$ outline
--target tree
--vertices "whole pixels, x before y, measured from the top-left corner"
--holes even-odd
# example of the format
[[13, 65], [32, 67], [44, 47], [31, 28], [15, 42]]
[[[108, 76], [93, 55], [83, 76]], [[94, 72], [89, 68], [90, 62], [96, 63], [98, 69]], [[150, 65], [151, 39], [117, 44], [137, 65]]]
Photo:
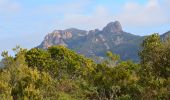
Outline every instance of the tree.
[[[27, 65], [25, 61], [25, 53], [21, 53], [21, 51], [19, 51], [16, 56], [16, 57], [13, 58], [13, 62], [5, 68], [3, 68], [0, 72], [1, 77], [0, 78], [0, 90], [1, 88], [0, 94], [0, 98], [4, 100], [10, 100], [27, 99], [38, 100], [43, 98], [46, 99], [55, 98], [53, 97], [57, 96], [56, 91], [54, 85], [55, 82], [49, 74], [43, 71], [40, 71], [35, 68], [29, 67]], [[7, 55], [6, 57], [8, 58]]]
[[50, 65], [51, 63], [51, 59], [50, 61], [51, 56], [50, 55], [47, 51], [37, 48], [34, 48], [26, 52], [25, 56], [27, 64], [28, 64], [28, 66], [35, 68], [36, 68], [41, 71], [46, 70], [52, 65]]
[[83, 77], [88, 75], [90, 78], [90, 74], [93, 70], [94, 71], [96, 65], [95, 64], [91, 59], [88, 59], [81, 55], [79, 55], [74, 52], [73, 51], [66, 48], [62, 46], [53, 46], [48, 49], [49, 54], [50, 52], [51, 58], [54, 62], [58, 62], [59, 65], [58, 66], [59, 70], [58, 70], [60, 73], [59, 77], [63, 76], [60, 74], [64, 73], [67, 73], [71, 79], [75, 79], [74, 78], [79, 76]]
[[146, 99], [166, 99], [170, 97], [169, 91], [168, 89], [169, 85], [165, 83], [168, 81], [169, 81], [169, 75], [168, 73], [170, 68], [169, 64], [169, 60], [167, 60], [169, 56], [168, 55], [170, 50], [168, 46], [170, 43], [170, 42], [166, 41], [161, 41], [160, 37], [158, 34], [154, 34], [149, 36], [143, 41], [143, 42], [142, 46], [143, 48], [140, 53], [141, 61], [141, 65], [140, 74], [139, 72], [140, 78], [139, 83], [144, 87], [143, 94], [143, 98]]

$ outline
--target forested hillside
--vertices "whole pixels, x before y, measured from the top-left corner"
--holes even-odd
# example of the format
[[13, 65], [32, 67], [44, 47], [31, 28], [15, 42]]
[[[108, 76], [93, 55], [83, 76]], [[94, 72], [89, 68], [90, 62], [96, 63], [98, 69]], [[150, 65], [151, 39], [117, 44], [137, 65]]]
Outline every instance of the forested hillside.
[[30, 50], [23, 49], [19, 47], [13, 49], [16, 54], [15, 57], [9, 56], [7, 51], [2, 53], [3, 58], [0, 71], [0, 99], [3, 100], [169, 100], [170, 96], [170, 39], [168, 38], [162, 40], [158, 34], [154, 34], [145, 38], [142, 44], [142, 48], [139, 52], [140, 62], [136, 63], [129, 61], [121, 61], [119, 56], [107, 50], [107, 59], [104, 60], [97, 63], [91, 59], [85, 57], [76, 53], [73, 51], [62, 46], [54, 46], [50, 47], [46, 50], [37, 48], [34, 48]]

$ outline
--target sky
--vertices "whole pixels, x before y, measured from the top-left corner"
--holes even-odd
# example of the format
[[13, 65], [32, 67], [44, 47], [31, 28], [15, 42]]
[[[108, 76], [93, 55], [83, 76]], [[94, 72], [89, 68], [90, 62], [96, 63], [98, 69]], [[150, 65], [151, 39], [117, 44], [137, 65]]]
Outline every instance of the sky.
[[19, 45], [24, 48], [32, 48], [40, 44], [45, 36], [47, 34], [51, 32], [56, 29], [78, 28], [79, 29], [90, 30], [98, 28], [98, 29], [102, 29], [107, 23], [112, 22], [116, 20], [120, 22], [122, 26], [124, 31], [134, 34], [139, 35], [148, 35], [156, 32], [161, 34], [170, 30], [170, 0], [0, 0], [0, 52], [7, 50], [9, 51], [17, 45]]

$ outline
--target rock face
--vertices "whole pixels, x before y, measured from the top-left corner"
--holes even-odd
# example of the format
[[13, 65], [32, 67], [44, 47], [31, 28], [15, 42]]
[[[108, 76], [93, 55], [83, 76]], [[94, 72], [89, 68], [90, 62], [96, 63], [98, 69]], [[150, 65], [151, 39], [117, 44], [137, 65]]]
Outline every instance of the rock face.
[[103, 28], [103, 32], [110, 33], [117, 33], [122, 32], [122, 27], [119, 21], [114, 21], [116, 22], [111, 22], [107, 24], [107, 26]]
[[106, 25], [102, 30], [97, 29], [88, 31], [84, 30], [81, 30], [73, 28], [68, 29], [64, 30], [55, 30], [51, 33], [47, 35], [44, 39], [44, 41], [37, 47], [40, 48], [46, 49], [49, 47], [53, 45], [62, 45], [67, 47], [81, 54], [83, 54], [88, 57], [95, 56], [105, 56], [107, 51], [112, 51], [112, 52], [120, 55], [122, 60], [125, 60], [130, 59], [134, 61], [138, 61], [138, 55], [139, 45], [143, 39], [143, 37], [134, 35], [123, 31], [121, 24], [117, 21], [113, 22], [111, 22]]
[[64, 41], [71, 39], [86, 35], [86, 31], [78, 30], [79, 29], [70, 28], [72, 29], [62, 30], [55, 30], [47, 35], [45, 37], [42, 43], [40, 43], [42, 44], [37, 47], [41, 48], [46, 49], [51, 46], [56, 45], [60, 45], [68, 47], [66, 46], [68, 46], [66, 42]]
[[64, 41], [64, 39], [68, 39], [72, 38], [72, 33], [69, 32], [59, 31], [56, 30], [46, 36], [44, 39], [44, 40], [42, 44], [42, 48], [46, 49], [47, 48], [53, 45], [58, 45], [67, 46], [67, 45]]
[[[81, 30], [73, 28], [68, 29], [64, 30], [55, 30], [51, 33], [47, 35], [44, 39], [44, 41], [37, 47], [40, 48], [46, 49], [49, 47], [53, 45], [62, 45], [67, 47], [77, 52], [78, 53], [83, 54], [88, 57], [96, 56], [100, 56], [104, 57], [105, 56], [107, 51], [110, 51], [114, 53], [119, 54], [122, 60], [126, 60], [139, 61], [138, 54], [139, 48], [140, 50], [140, 45], [144, 38], [144, 37], [131, 34], [123, 31], [121, 24], [117, 21], [113, 22], [111, 22], [106, 25], [102, 30], [97, 29], [88, 31], [84, 30]], [[168, 32], [160, 37], [166, 37], [170, 34], [170, 32]]]

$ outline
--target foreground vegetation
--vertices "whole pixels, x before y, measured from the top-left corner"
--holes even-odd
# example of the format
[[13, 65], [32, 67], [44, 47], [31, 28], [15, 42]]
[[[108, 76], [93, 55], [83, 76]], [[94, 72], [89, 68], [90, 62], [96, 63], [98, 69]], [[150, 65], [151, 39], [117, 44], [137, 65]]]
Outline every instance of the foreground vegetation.
[[154, 34], [149, 36], [144, 40], [142, 45], [142, 49], [139, 53], [140, 59], [141, 57], [141, 62], [137, 64], [130, 61], [121, 61], [118, 56], [109, 52], [107, 54], [107, 59], [99, 63], [96, 63], [92, 60], [76, 53], [64, 47], [58, 46], [51, 47], [47, 50], [37, 49], [39, 48], [34, 48], [30, 50], [22, 49], [18, 47], [14, 49], [16, 53], [15, 57], [9, 56], [7, 51], [2, 53], [3, 59], [3, 67], [0, 71], [0, 98], [3, 100], [156, 100], [168, 100], [170, 97], [170, 39], [168, 39], [161, 41], [158, 34]]

